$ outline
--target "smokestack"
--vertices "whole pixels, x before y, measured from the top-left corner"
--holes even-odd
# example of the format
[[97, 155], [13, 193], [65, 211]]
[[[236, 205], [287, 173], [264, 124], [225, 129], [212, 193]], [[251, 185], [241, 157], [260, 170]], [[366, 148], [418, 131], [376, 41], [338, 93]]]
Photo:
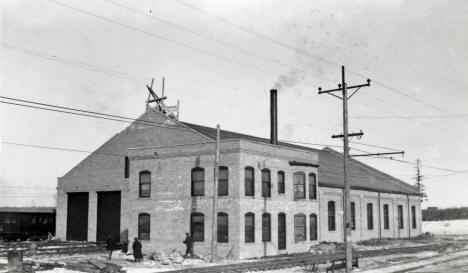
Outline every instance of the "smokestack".
[[270, 89], [270, 134], [271, 132], [270, 139], [270, 143], [274, 145], [277, 145], [278, 140], [277, 125], [277, 91], [276, 89], [272, 89], [271, 91]]

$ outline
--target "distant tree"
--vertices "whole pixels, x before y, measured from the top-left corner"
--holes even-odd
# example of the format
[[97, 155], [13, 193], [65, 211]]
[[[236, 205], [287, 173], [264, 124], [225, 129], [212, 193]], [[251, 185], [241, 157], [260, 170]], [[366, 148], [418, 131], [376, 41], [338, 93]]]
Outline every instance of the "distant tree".
[[417, 187], [419, 195], [421, 199], [421, 202], [425, 201], [429, 200], [428, 199], [425, 187], [422, 183], [423, 179], [423, 175], [421, 173], [421, 163], [419, 159], [417, 159], [416, 163], [417, 163], [415, 168], [416, 170], [416, 174], [415, 179], [416, 183], [413, 185]]

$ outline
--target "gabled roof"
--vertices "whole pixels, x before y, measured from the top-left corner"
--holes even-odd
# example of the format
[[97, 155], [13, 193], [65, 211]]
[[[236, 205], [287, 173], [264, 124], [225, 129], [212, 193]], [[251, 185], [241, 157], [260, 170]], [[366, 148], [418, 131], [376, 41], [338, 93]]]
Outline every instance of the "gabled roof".
[[[270, 144], [270, 139], [253, 136], [225, 130], [220, 130], [220, 140], [241, 139], [261, 143]], [[217, 133], [216, 128], [212, 128], [204, 126], [183, 122], [181, 123], [202, 134], [208, 137], [213, 140], [216, 140], [216, 135]], [[282, 147], [302, 150], [312, 152], [319, 153], [320, 150], [308, 147], [306, 147], [289, 143], [283, 142], [278, 141], [278, 146]]]
[[11, 212], [30, 213], [55, 213], [56, 210], [55, 207], [0, 207], [0, 212]]
[[[416, 187], [408, 184], [401, 180], [369, 166], [350, 157], [348, 166], [350, 183], [352, 189], [358, 189], [401, 194], [418, 195], [418, 191]], [[344, 188], [343, 173], [343, 154], [327, 147], [320, 151], [319, 160], [319, 185], [324, 186]]]
[[[349, 162], [350, 182], [352, 189], [358, 189], [401, 194], [417, 195], [418, 192], [416, 188], [396, 178], [378, 170], [356, 160], [350, 158]], [[343, 175], [343, 158], [342, 154], [327, 147], [322, 150], [318, 150], [313, 148], [282, 142], [278, 142], [278, 146], [283, 147], [319, 153], [319, 175], [318, 173], [319, 186], [323, 186], [340, 188], [344, 188]], [[240, 139], [269, 144], [270, 140], [266, 138], [257, 137], [225, 130], [221, 130], [220, 135], [221, 140], [236, 139]], [[183, 122], [181, 123], [213, 140], [216, 140], [216, 129], [214, 128]]]

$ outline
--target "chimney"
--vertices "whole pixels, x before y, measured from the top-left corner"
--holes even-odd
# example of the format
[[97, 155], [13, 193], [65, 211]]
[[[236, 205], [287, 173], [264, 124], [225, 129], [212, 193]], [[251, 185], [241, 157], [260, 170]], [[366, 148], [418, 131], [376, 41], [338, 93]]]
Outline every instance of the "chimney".
[[271, 91], [270, 89], [270, 134], [271, 132], [270, 139], [270, 143], [274, 145], [277, 145], [278, 140], [277, 125], [277, 91], [276, 89], [272, 89]]

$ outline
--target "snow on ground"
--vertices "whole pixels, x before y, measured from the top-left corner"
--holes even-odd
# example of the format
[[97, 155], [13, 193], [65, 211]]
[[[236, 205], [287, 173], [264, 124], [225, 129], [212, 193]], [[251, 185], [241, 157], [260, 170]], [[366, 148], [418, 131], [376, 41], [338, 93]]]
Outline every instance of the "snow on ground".
[[463, 219], [459, 220], [455, 220], [437, 221], [422, 221], [422, 231], [440, 235], [457, 235], [468, 234], [468, 219]]

